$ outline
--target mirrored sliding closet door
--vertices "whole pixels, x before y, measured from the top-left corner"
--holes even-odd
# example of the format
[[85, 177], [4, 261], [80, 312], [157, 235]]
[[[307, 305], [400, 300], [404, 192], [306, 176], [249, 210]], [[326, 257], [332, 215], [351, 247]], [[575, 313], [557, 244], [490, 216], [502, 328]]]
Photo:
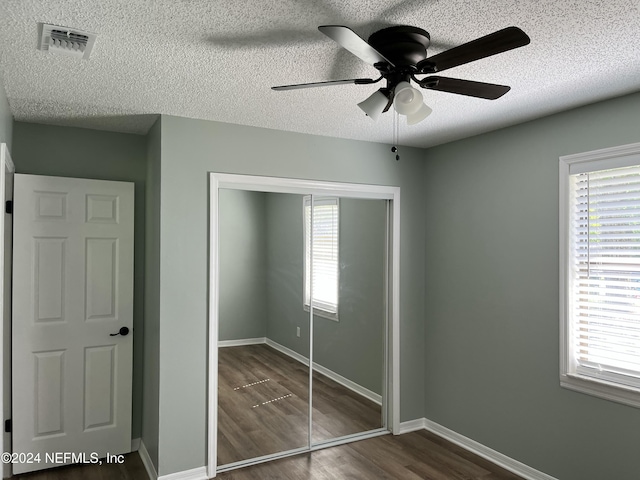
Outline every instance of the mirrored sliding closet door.
[[215, 215], [212, 222], [216, 236], [214, 260], [217, 270], [213, 292], [216, 296], [217, 372], [215, 434], [209, 458], [213, 473], [389, 432], [389, 415], [397, 416], [391, 405], [393, 384], [392, 317], [397, 317], [392, 308], [392, 206], [393, 190], [373, 193], [342, 192], [339, 184], [321, 184], [294, 180], [215, 174], [226, 181], [213, 184]]
[[299, 206], [303, 201], [300, 195], [221, 189], [219, 193], [219, 338], [218, 361], [218, 428], [217, 465], [233, 464], [244, 460], [309, 447], [309, 369], [303, 360], [308, 357], [309, 341], [308, 323], [295, 316], [301, 308], [303, 257], [294, 250], [301, 250], [302, 222]]
[[317, 444], [383, 427], [383, 396], [386, 329], [385, 274], [386, 256], [387, 201], [381, 200], [314, 196], [313, 226], [311, 230], [312, 252], [313, 290], [313, 324], [312, 443]]

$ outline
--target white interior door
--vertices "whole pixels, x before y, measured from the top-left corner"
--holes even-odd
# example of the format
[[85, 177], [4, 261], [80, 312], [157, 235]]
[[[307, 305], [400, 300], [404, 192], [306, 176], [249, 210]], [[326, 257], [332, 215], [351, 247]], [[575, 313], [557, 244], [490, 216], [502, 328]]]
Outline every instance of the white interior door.
[[[133, 290], [133, 223], [134, 185], [130, 183], [16, 174], [14, 184], [13, 341], [12, 349], [13, 375], [13, 453], [40, 454], [38, 462], [13, 464], [15, 474], [93, 458], [129, 452], [131, 448], [131, 421]], [[53, 457], [55, 451], [76, 454], [75, 458]], [[123, 327], [130, 329], [127, 335], [114, 335]]]

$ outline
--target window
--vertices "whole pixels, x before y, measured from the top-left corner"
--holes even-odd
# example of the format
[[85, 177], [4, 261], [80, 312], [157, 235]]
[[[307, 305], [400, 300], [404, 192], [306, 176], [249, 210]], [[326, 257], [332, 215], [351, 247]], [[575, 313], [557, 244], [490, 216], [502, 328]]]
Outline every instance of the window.
[[561, 256], [561, 384], [565, 387], [635, 406], [640, 407], [640, 144], [561, 158], [560, 214]]
[[[333, 197], [313, 197], [313, 228], [311, 228], [311, 197], [307, 195], [304, 199], [305, 239], [305, 268], [304, 303], [305, 309], [309, 308], [311, 295], [313, 295], [313, 306], [318, 315], [338, 320], [338, 255], [339, 245], [338, 236], [339, 214], [338, 198]], [[313, 275], [313, 288], [311, 288], [311, 275]]]

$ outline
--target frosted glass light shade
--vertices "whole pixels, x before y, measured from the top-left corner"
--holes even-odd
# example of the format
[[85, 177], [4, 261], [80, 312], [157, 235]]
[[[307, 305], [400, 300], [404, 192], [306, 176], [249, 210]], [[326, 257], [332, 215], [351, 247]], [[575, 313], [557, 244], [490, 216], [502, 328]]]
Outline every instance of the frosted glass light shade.
[[394, 102], [394, 108], [399, 114], [406, 115], [410, 115], [416, 113], [421, 107], [423, 105], [421, 92], [414, 88], [407, 82], [399, 82], [395, 89]]
[[432, 113], [432, 109], [422, 102], [417, 112], [407, 115], [407, 125], [413, 125], [419, 123]]
[[377, 121], [380, 116], [388, 103], [389, 99], [385, 94], [378, 90], [362, 102], [358, 103], [358, 107], [366, 113], [372, 120]]

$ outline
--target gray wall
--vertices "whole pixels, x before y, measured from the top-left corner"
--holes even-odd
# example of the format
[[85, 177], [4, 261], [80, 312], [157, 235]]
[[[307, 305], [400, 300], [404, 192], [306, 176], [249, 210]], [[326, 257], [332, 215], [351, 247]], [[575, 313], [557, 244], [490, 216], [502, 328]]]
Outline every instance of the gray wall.
[[[134, 271], [134, 328], [136, 332], [141, 332], [143, 328], [144, 261], [145, 215], [146, 140], [143, 136], [67, 127], [63, 127], [15, 122], [13, 132], [13, 147], [12, 156], [18, 173], [135, 182]], [[137, 439], [141, 434], [142, 380], [142, 336], [135, 335], [134, 339], [133, 406], [132, 436]]]
[[[382, 377], [384, 313], [384, 270], [386, 211], [386, 202], [381, 200], [366, 200], [342, 198], [340, 202], [339, 255], [340, 269], [339, 284], [339, 322], [316, 316], [314, 320], [314, 362], [319, 364], [378, 394], [382, 393]], [[304, 240], [302, 205], [304, 201], [300, 195], [270, 194], [267, 202], [268, 260], [268, 337], [273, 340], [307, 357], [309, 350], [309, 313], [303, 310]], [[301, 338], [296, 337], [296, 326], [301, 327]]]
[[558, 156], [640, 141], [640, 93], [623, 97], [427, 150], [424, 183], [425, 198], [423, 219], [426, 225], [425, 355], [425, 417], [561, 480], [637, 480], [640, 475], [640, 410], [564, 389], [559, 387]]
[[161, 157], [161, 119], [158, 119], [150, 130], [147, 139], [147, 160], [145, 210], [145, 282], [144, 300], [143, 371], [142, 383], [143, 395], [142, 418], [142, 439], [157, 472], [158, 464], [159, 418], [159, 378], [160, 356], [160, 197]]
[[8, 102], [1, 71], [0, 72], [0, 143], [7, 143], [10, 151], [12, 154], [12, 141], [13, 119]]
[[265, 193], [226, 189], [220, 190], [219, 203], [219, 341], [266, 337], [267, 321], [266, 269], [267, 255], [265, 208]]
[[205, 465], [206, 393], [207, 274], [208, 212], [208, 171], [378, 184], [395, 185], [402, 187], [401, 237], [401, 359], [402, 421], [423, 416], [424, 283], [423, 150], [403, 148], [401, 161], [396, 162], [387, 145], [322, 137], [168, 116], [162, 116], [162, 151], [160, 253], [160, 389], [159, 474], [163, 475]]

